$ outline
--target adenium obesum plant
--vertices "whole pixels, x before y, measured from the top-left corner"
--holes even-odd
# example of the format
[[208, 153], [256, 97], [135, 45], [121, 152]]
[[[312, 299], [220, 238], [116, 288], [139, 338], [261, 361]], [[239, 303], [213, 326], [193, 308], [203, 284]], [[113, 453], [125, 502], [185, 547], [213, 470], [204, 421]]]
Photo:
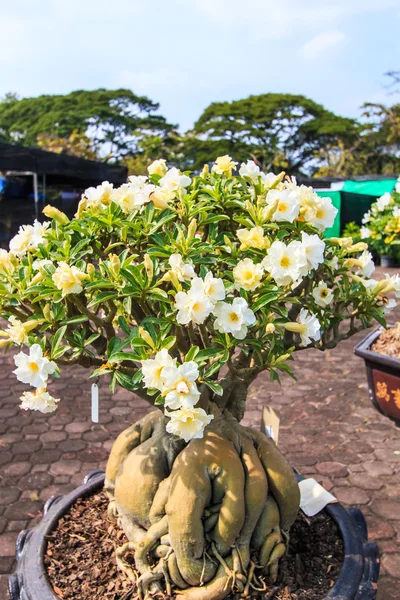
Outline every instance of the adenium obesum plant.
[[[383, 324], [389, 291], [400, 297], [400, 277], [371, 280], [374, 266], [366, 245], [347, 238], [323, 239], [323, 230], [331, 226], [337, 213], [329, 198], [320, 198], [310, 189], [281, 174], [264, 174], [252, 160], [240, 167], [226, 155], [194, 177], [166, 167], [164, 159], [150, 165], [148, 177], [134, 177], [117, 189], [107, 182], [86, 191], [72, 220], [52, 206], [43, 210], [50, 221], [22, 227], [10, 244], [10, 252], [0, 251], [1, 315], [9, 320], [1, 339], [2, 346], [17, 345], [20, 349], [15, 358], [17, 378], [31, 387], [23, 394], [21, 408], [52, 412], [59, 402], [46, 390], [65, 365], [79, 364], [92, 370], [92, 376], [109, 376], [112, 391], [119, 384], [158, 408], [120, 435], [111, 451], [106, 474], [106, 489], [110, 498], [110, 513], [117, 516], [130, 541], [116, 552], [119, 566], [138, 584], [140, 596], [177, 588], [183, 598], [196, 600], [225, 598], [232, 590], [247, 596], [252, 586], [262, 588], [265, 581], [277, 579], [278, 562], [286, 549], [289, 530], [299, 509], [299, 491], [293, 472], [272, 441], [263, 434], [240, 425], [249, 386], [262, 370], [278, 381], [280, 372], [291, 374], [289, 362], [296, 351], [309, 346], [324, 350], [371, 324], [374, 318]], [[135, 568], [125, 560], [128, 551], [135, 550]]]
[[400, 259], [400, 177], [392, 194], [387, 192], [379, 198], [371, 206], [370, 210], [363, 216], [361, 228], [354, 229], [354, 236], [368, 243], [370, 249], [378, 255], [388, 255]]

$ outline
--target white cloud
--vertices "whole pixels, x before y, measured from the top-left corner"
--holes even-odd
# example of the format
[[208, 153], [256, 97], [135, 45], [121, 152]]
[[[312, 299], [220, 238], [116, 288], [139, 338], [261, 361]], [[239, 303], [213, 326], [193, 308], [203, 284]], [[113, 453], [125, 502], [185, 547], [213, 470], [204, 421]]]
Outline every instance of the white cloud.
[[259, 0], [247, 0], [244, 6], [243, 0], [195, 0], [194, 5], [213, 22], [241, 28], [250, 27], [257, 37], [268, 38], [275, 38], [286, 37], [303, 29], [309, 31], [329, 27], [351, 16], [369, 12], [379, 12], [398, 7], [398, 0], [335, 0], [331, 0], [327, 3], [316, 0]]
[[205, 89], [210, 87], [209, 82], [197, 76], [195, 78], [192, 73], [170, 67], [164, 67], [157, 69], [146, 69], [146, 71], [137, 71], [123, 70], [118, 73], [116, 83], [121, 86], [130, 88], [141, 94], [147, 94], [158, 93], [162, 90], [167, 92], [174, 91], [186, 91], [189, 89]]
[[345, 42], [346, 36], [343, 32], [337, 31], [325, 31], [316, 35], [302, 46], [300, 50], [302, 57], [308, 60], [318, 59], [326, 56], [327, 52], [330, 54]]

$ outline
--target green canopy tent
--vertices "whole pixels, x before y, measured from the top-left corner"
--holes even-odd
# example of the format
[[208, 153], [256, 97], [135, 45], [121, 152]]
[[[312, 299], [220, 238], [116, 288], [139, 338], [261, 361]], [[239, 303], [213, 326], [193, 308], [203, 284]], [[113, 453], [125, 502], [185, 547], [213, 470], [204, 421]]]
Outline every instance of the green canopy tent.
[[375, 202], [377, 198], [388, 192], [392, 192], [397, 181], [397, 178], [379, 178], [373, 179], [361, 178], [356, 180], [347, 180], [343, 182], [340, 190], [322, 190], [316, 189], [317, 194], [322, 197], [327, 196], [331, 197], [333, 204], [338, 210], [338, 214], [332, 227], [325, 232], [325, 237], [339, 237], [346, 224], [353, 221], [361, 226], [363, 216], [369, 209], [371, 204]]

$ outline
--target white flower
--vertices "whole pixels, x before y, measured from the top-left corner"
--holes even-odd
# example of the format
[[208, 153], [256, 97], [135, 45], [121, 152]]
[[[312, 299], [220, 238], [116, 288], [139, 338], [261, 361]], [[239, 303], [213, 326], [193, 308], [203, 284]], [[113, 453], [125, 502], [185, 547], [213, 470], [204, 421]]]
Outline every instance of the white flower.
[[321, 232], [328, 228], [332, 227], [339, 209], [333, 206], [332, 201], [330, 197], [318, 197], [318, 201], [316, 205], [314, 215], [310, 222], [313, 225], [318, 228]]
[[84, 194], [82, 195], [82, 199], [87, 199], [86, 206], [95, 206], [99, 207], [102, 205], [109, 205], [111, 201], [111, 196], [113, 189], [113, 184], [106, 181], [96, 187], [91, 187], [85, 190]]
[[199, 372], [198, 367], [195, 361], [190, 361], [184, 363], [178, 367], [174, 366], [165, 367], [162, 375], [164, 383], [165, 406], [173, 410], [181, 408], [193, 408], [200, 398], [200, 393], [195, 382], [199, 376]]
[[229, 155], [224, 155], [216, 159], [215, 163], [212, 168], [212, 172], [219, 174], [224, 174], [229, 178], [232, 174], [232, 170], [236, 168], [237, 162], [233, 161]]
[[365, 250], [359, 257], [357, 260], [361, 272], [364, 277], [370, 277], [373, 272], [374, 272], [375, 268], [374, 262], [373, 262], [371, 253]]
[[176, 167], [172, 167], [159, 181], [159, 185], [163, 188], [164, 186], [171, 191], [175, 191], [176, 192], [181, 189], [189, 186], [191, 182], [191, 178], [187, 176], [182, 174]]
[[202, 408], [197, 408], [193, 409], [182, 409], [171, 412], [165, 411], [165, 415], [171, 419], [167, 424], [166, 428], [167, 432], [175, 435], [185, 440], [185, 442], [189, 442], [191, 439], [202, 438], [205, 427], [212, 421], [214, 415], [208, 415]]
[[400, 176], [399, 176], [395, 185], [395, 191], [398, 193], [400, 193]]
[[168, 353], [167, 349], [164, 348], [155, 355], [154, 359], [142, 360], [142, 369], [144, 385], [148, 388], [154, 388], [160, 391], [164, 391], [164, 381], [162, 377], [163, 371], [165, 367], [176, 366], [176, 359], [171, 357]]
[[250, 248], [254, 248], [263, 249], [267, 246], [268, 242], [264, 235], [264, 231], [261, 226], [257, 226], [250, 229], [241, 229], [237, 230], [237, 236], [241, 244], [240, 249], [243, 250]]
[[366, 225], [367, 224], [371, 221], [371, 212], [369, 209], [364, 215], [362, 219], [362, 224]]
[[28, 251], [34, 249], [33, 240], [33, 226], [29, 225], [22, 225], [19, 229], [17, 234], [11, 239], [9, 245], [10, 253], [15, 256], [20, 257], [24, 256]]
[[179, 281], [183, 282], [193, 278], [197, 276], [191, 263], [184, 263], [181, 254], [172, 254], [169, 259], [169, 263], [171, 267], [171, 271], [175, 274]]
[[19, 345], [26, 344], [28, 341], [28, 335], [23, 323], [18, 319], [14, 316], [10, 316], [8, 320], [9, 324], [5, 332], [13, 343]]
[[[224, 284], [222, 279], [213, 277], [212, 272], [208, 272], [206, 276], [203, 281], [199, 278], [193, 279], [192, 283], [192, 287], [194, 286], [195, 282], [199, 279], [203, 286], [203, 291], [206, 297], [214, 304], [219, 301], [224, 300], [226, 294]], [[198, 285], [198, 283], [195, 284]]]
[[400, 276], [397, 272], [396, 274], [391, 276], [387, 274], [385, 274], [385, 276], [388, 280], [392, 280], [391, 281], [394, 286], [394, 291], [397, 298], [400, 298]]
[[141, 176], [130, 176], [130, 183], [124, 184], [113, 191], [111, 197], [113, 202], [118, 205], [122, 209], [124, 213], [128, 214], [133, 211], [141, 208], [150, 201], [150, 197], [157, 187], [152, 184], [146, 184], [145, 181], [148, 178]]
[[170, 204], [174, 199], [176, 197], [176, 193], [168, 187], [164, 186], [165, 187], [156, 187], [150, 198], [156, 208], [163, 209], [168, 208]]
[[247, 177], [251, 179], [254, 183], [258, 183], [259, 177], [261, 176], [261, 172], [259, 167], [253, 160], [248, 160], [247, 163], [242, 163], [238, 173], [242, 177]]
[[46, 266], [52, 266], [53, 264], [54, 263], [50, 260], [46, 259], [37, 259], [32, 263], [32, 267], [34, 271], [38, 271], [42, 269]]
[[45, 244], [45, 236], [47, 232], [51, 225], [50, 221], [41, 223], [35, 219], [33, 226], [32, 233], [32, 244], [35, 249], [41, 244]]
[[43, 413], [49, 413], [54, 412], [57, 408], [57, 403], [61, 400], [52, 397], [46, 390], [45, 388], [38, 388], [35, 392], [25, 391], [20, 398], [21, 402], [20, 408], [27, 410], [35, 410], [39, 411]]
[[333, 300], [333, 294], [332, 290], [328, 287], [326, 283], [321, 280], [318, 285], [312, 290], [312, 294], [315, 300], [316, 304], [323, 308], [325, 308], [331, 304]]
[[14, 362], [17, 367], [13, 372], [22, 383], [26, 383], [38, 388], [46, 387], [46, 383], [49, 375], [51, 375], [56, 369], [56, 364], [43, 357], [42, 349], [39, 344], [33, 344], [29, 350], [29, 356], [23, 352], [18, 353], [14, 358]]
[[388, 314], [394, 309], [397, 307], [397, 301], [392, 298], [393, 299], [389, 299], [385, 305], [383, 311], [384, 314]]
[[248, 327], [254, 324], [256, 320], [254, 313], [248, 306], [247, 302], [242, 298], [234, 298], [232, 305], [225, 302], [218, 302], [215, 307], [214, 314], [217, 317], [214, 323], [214, 328], [222, 333], [230, 333], [237, 339], [243, 339], [247, 336]]
[[12, 261], [12, 255], [4, 249], [0, 249], [0, 273], [6, 273], [4, 272], [13, 273], [15, 269], [15, 267]]
[[274, 221], [286, 221], [293, 222], [299, 215], [300, 207], [296, 193], [292, 190], [287, 189], [279, 190], [274, 189], [269, 191], [266, 197], [266, 202], [268, 206], [274, 205], [277, 202], [276, 209], [272, 217]]
[[387, 192], [381, 196], [376, 202], [376, 206], [379, 211], [383, 211], [391, 202], [392, 198], [391, 197], [391, 193]]
[[261, 264], [255, 264], [249, 257], [239, 261], [233, 271], [236, 288], [238, 289], [242, 288], [248, 291], [254, 291], [260, 285], [264, 270]]
[[317, 341], [320, 340], [320, 330], [321, 326], [316, 316], [309, 313], [306, 309], [302, 308], [300, 312], [299, 319], [299, 323], [304, 326], [300, 333], [301, 341], [301, 346], [308, 346], [311, 342], [311, 340]]
[[60, 261], [52, 277], [52, 279], [58, 289], [62, 291], [62, 298], [69, 294], [77, 294], [81, 293], [83, 289], [82, 282], [87, 276], [84, 272], [80, 271], [76, 266], [69, 266], [66, 262]]
[[275, 241], [268, 250], [267, 255], [262, 261], [262, 265], [267, 272], [271, 275], [278, 285], [283, 286], [289, 285], [298, 281], [307, 266], [307, 261], [302, 243], [295, 240], [286, 246], [282, 241]]
[[39, 223], [36, 219], [33, 225], [21, 225], [18, 232], [11, 240], [9, 244], [10, 253], [18, 257], [24, 256], [27, 252], [38, 248], [39, 244], [45, 244], [45, 234], [50, 226], [50, 222]]
[[148, 172], [150, 175], [154, 174], [163, 177], [167, 172], [166, 160], [164, 159], [157, 159], [159, 160], [155, 160], [152, 164], [147, 167]]
[[213, 309], [214, 305], [209, 298], [204, 292], [204, 284], [201, 278], [195, 278], [192, 282], [191, 288], [187, 293], [183, 292], [178, 292], [175, 297], [175, 306], [178, 310], [178, 313], [176, 317], [177, 323], [186, 325], [190, 322], [198, 324], [202, 324], [211, 313]]
[[324, 260], [324, 255], [325, 243], [317, 234], [310, 235], [303, 231], [302, 234], [302, 240], [301, 242], [304, 249], [305, 256], [307, 261], [307, 265], [309, 269], [316, 269]]
[[365, 239], [371, 237], [372, 233], [371, 229], [365, 226], [362, 226], [360, 229], [360, 233], [361, 239]]
[[393, 217], [398, 218], [400, 217], [400, 206], [395, 206], [393, 210]]
[[339, 261], [337, 256], [336, 255], [331, 259], [326, 261], [327, 264], [333, 271], [338, 270], [339, 266]]
[[277, 183], [279, 181], [281, 181], [281, 176], [278, 175], [278, 176], [271, 172], [266, 174], [262, 172], [260, 174], [262, 178], [263, 184], [265, 188], [270, 188], [274, 187]]

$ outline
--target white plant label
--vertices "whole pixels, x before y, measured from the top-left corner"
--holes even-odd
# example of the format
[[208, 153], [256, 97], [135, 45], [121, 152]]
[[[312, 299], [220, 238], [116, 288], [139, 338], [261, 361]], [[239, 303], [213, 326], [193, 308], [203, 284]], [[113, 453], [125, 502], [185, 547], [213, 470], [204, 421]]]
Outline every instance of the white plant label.
[[336, 498], [326, 490], [314, 479], [305, 479], [299, 482], [299, 486], [301, 495], [300, 503], [300, 507], [307, 516], [311, 517], [319, 513], [325, 508], [327, 504], [339, 502]]
[[97, 384], [93, 383], [91, 387], [91, 416], [92, 422], [97, 423], [99, 422], [99, 389]]

